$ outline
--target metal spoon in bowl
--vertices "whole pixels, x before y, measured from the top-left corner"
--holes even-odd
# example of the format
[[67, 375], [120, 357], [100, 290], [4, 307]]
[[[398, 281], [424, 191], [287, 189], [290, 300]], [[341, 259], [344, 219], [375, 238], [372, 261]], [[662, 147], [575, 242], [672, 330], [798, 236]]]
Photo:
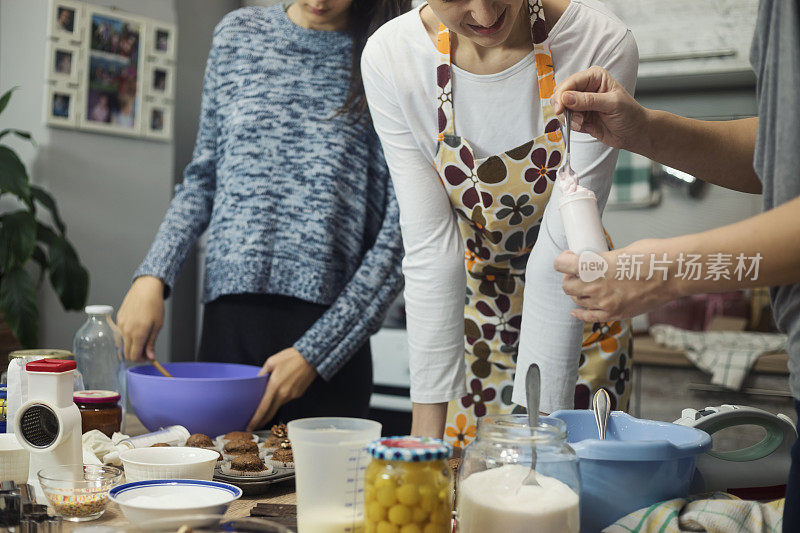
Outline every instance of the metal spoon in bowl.
[[606, 440], [606, 431], [611, 408], [610, 398], [608, 392], [604, 389], [600, 388], [595, 394], [593, 398], [593, 410], [598, 429], [599, 437], [600, 440]]
[[[526, 388], [527, 410], [530, 428], [535, 428], [538, 426], [539, 416], [540, 394], [541, 383], [540, 370], [537, 364], [533, 363], [528, 369], [526, 376]], [[528, 475], [523, 481], [523, 486], [539, 486], [536, 477], [536, 473], [535, 469], [537, 456], [535, 445], [531, 450], [532, 455], [531, 462], [531, 469]]]

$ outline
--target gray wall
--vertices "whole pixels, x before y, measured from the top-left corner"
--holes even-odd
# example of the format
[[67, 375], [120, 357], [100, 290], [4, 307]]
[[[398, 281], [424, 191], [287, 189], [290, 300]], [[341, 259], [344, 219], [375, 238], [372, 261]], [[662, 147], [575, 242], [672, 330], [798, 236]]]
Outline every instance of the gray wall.
[[[185, 166], [191, 159], [198, 123], [205, 66], [215, 26], [226, 13], [241, 6], [239, 0], [175, 0], [175, 5], [179, 30], [178, 53], [179, 68], [176, 82], [174, 175], [176, 183], [181, 180]], [[172, 299], [172, 327], [171, 350], [172, 360], [193, 360], [196, 349], [196, 315], [199, 303], [197, 295], [198, 277], [197, 254], [193, 251], [188, 258], [174, 288]]]
[[[692, 199], [669, 187], [664, 187], [664, 196], [660, 205], [651, 208], [623, 210], [606, 209], [602, 220], [616, 247], [622, 247], [642, 238], [665, 238], [703, 231], [735, 222], [759, 213], [761, 209], [762, 196], [736, 192], [707, 184], [704, 195], [698, 199]], [[696, 118], [721, 119], [757, 115], [757, 109], [753, 87], [733, 90], [681, 91], [650, 91], [636, 95], [637, 99], [645, 106]]]
[[[43, 121], [44, 69], [47, 34], [48, 0], [0, 0], [0, 91], [16, 85], [20, 86], [2, 118], [2, 126], [30, 130], [37, 142], [36, 148], [16, 140], [9, 141], [19, 151], [33, 182], [47, 188], [56, 198], [68, 228], [68, 235], [90, 273], [89, 303], [104, 303], [118, 307], [129, 285], [131, 275], [145, 254], [171, 199], [174, 185], [190, 157], [196, 131], [203, 71], [214, 26], [226, 12], [239, 6], [239, 0], [94, 0], [88, 3], [117, 8], [135, 14], [176, 23], [179, 27], [175, 120], [175, 143], [168, 143], [47, 127]], [[172, 313], [173, 300], [168, 303], [165, 325], [156, 347], [160, 359], [169, 360], [174, 352], [177, 359], [191, 358], [194, 351], [194, 264], [190, 259], [175, 296], [174, 307], [181, 312]], [[46, 285], [40, 293], [40, 346], [71, 349], [73, 335], [84, 319], [82, 312], [64, 312], [51, 288]]]
[[[129, 285], [131, 275], [144, 254], [170, 199], [174, 159], [173, 144], [47, 127], [43, 122], [44, 60], [46, 47], [48, 2], [44, 0], [1, 0], [0, 5], [0, 88], [21, 85], [3, 116], [3, 123], [31, 131], [38, 143], [36, 149], [16, 142], [33, 182], [47, 188], [56, 198], [68, 229], [68, 235], [90, 273], [89, 303], [118, 305]], [[80, 312], [65, 313], [49, 285], [40, 292], [40, 346], [71, 349], [73, 335], [84, 319]], [[134, 13], [172, 22], [176, 20], [173, 0], [119, 0], [93, 2], [99, 5], [116, 7]], [[168, 321], [157, 348], [159, 352], [166, 353], [171, 328]]]

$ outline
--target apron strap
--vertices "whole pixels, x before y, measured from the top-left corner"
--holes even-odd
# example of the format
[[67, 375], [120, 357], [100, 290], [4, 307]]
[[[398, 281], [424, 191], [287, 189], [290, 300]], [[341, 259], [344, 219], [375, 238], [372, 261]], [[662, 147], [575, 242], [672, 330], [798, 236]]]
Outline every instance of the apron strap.
[[[560, 136], [560, 124], [549, 100], [553, 93], [555, 86], [553, 64], [548, 33], [546, 28], [544, 11], [541, 0], [527, 0], [536, 68], [537, 72], [537, 82], [542, 113], [542, 121], [545, 132]], [[441, 22], [438, 29], [437, 48], [440, 58], [436, 73], [437, 85], [437, 102], [438, 140], [442, 141], [445, 135], [455, 135], [454, 109], [452, 91], [451, 37], [450, 30]]]
[[445, 135], [454, 135], [455, 131], [454, 122], [454, 113], [452, 93], [451, 50], [451, 42], [449, 29], [440, 22], [438, 30], [437, 43], [437, 48], [440, 58], [436, 71], [437, 85], [437, 101], [438, 141], [443, 141]]
[[544, 10], [540, 0], [527, 0], [530, 15], [531, 31], [537, 73], [539, 96], [542, 111], [541, 115], [545, 133], [552, 134], [560, 139], [560, 123], [550, 102], [555, 86], [553, 62], [548, 32], [546, 26]]

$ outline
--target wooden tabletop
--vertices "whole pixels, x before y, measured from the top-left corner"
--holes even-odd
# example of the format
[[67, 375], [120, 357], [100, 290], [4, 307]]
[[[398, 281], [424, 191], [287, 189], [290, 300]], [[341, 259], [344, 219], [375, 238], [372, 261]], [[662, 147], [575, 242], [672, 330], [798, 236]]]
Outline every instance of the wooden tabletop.
[[[244, 496], [232, 503], [225, 515], [225, 520], [231, 520], [235, 518], [244, 518], [250, 516], [250, 510], [259, 502], [274, 503], [297, 504], [297, 499], [294, 492], [294, 481], [275, 484], [268, 494], [261, 496]], [[84, 522], [80, 524], [64, 521], [64, 531], [69, 532], [80, 526], [103, 526], [123, 529], [131, 525], [117, 504], [109, 501], [104, 514], [99, 518], [90, 522]], [[54, 514], [51, 508], [50, 514]]]
[[[294, 481], [274, 485], [268, 495], [244, 497], [232, 503], [225, 516], [225, 520], [248, 517], [252, 508], [258, 503], [263, 502], [267, 503], [296, 504]], [[63, 532], [70, 532], [79, 526], [103, 526], [123, 529], [131, 525], [122, 513], [121, 509], [114, 502], [109, 502], [103, 515], [97, 520], [80, 524], [64, 521]]]
[[[272, 485], [266, 494], [257, 496], [244, 496], [231, 504], [225, 516], [225, 520], [248, 517], [252, 508], [258, 503], [296, 504], [296, 497], [294, 479]], [[117, 505], [113, 502], [109, 502], [103, 515], [97, 520], [80, 524], [64, 521], [63, 532], [71, 532], [79, 526], [103, 526], [122, 529], [131, 525]], [[126, 415], [124, 433], [133, 436], [148, 432], [134, 415]], [[49, 514], [54, 514], [52, 507]]]

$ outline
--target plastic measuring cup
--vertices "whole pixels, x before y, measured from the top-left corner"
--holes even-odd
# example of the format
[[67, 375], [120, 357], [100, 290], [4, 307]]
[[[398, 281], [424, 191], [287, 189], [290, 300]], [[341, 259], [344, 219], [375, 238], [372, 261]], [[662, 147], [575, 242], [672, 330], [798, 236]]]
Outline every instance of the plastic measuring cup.
[[366, 450], [366, 445], [380, 437], [381, 424], [375, 421], [353, 418], [321, 417], [291, 421], [288, 425], [288, 436], [291, 441], [295, 466], [298, 519], [298, 533], [364, 533], [364, 472], [371, 459]]

